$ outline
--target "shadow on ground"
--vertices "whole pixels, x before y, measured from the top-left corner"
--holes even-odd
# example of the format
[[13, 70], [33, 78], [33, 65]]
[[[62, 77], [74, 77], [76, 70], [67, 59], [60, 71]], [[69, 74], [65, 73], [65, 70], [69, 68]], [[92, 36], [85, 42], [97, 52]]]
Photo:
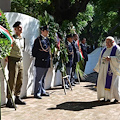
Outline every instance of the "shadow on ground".
[[96, 88], [95, 87], [98, 76], [98, 73], [94, 72], [92, 73], [87, 75], [87, 77], [86, 77], [82, 80], [80, 81], [83, 82], [89, 82], [94, 84], [83, 86], [91, 90], [96, 91]]
[[111, 104], [106, 102], [105, 102], [91, 101], [89, 102], [67, 102], [60, 104], [56, 105], [56, 108], [49, 108], [46, 110], [53, 110], [60, 109], [72, 111], [79, 111], [87, 109], [94, 109], [94, 107], [102, 106], [109, 105]]
[[87, 86], [83, 86], [91, 90], [96, 91], [97, 91], [95, 87], [95, 85], [85, 85]]
[[96, 83], [96, 81], [98, 77], [98, 73], [96, 72], [92, 72], [94, 73], [89, 74], [84, 78], [82, 79], [85, 79], [80, 81], [82, 82], [87, 82]]

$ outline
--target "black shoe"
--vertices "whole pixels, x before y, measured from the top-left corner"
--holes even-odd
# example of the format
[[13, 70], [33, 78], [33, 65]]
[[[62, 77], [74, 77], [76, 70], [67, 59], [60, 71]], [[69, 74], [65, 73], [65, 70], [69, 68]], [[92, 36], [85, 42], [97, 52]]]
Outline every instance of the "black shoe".
[[75, 79], [75, 82], [79, 82], [79, 80], [77, 79]]
[[75, 86], [75, 84], [73, 83], [70, 84], [73, 86]]
[[14, 106], [11, 99], [8, 99], [6, 106], [6, 107], [13, 108], [17, 107], [16, 106], [14, 107]]
[[110, 102], [109, 98], [106, 102]]
[[47, 93], [41, 94], [41, 96], [50, 96], [49, 93], [45, 92]]
[[105, 102], [105, 97], [102, 101], [101, 99], [101, 102]]
[[34, 98], [41, 99], [43, 98], [40, 96], [34, 96]]
[[69, 89], [69, 86], [67, 85], [64, 86], [66, 87], [64, 88]]
[[76, 84], [78, 83], [74, 81], [73, 83]]
[[16, 96], [15, 100], [15, 104], [24, 105], [25, 105], [27, 104], [18, 97], [20, 96]]
[[117, 101], [116, 99], [111, 103], [114, 104], [118, 103], [118, 99]]

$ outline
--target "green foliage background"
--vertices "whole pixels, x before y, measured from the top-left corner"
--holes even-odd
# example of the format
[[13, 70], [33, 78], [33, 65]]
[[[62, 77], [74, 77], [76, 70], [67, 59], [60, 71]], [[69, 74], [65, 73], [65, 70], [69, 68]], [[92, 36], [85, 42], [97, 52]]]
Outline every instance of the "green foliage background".
[[106, 0], [91, 0], [91, 4], [92, 4], [94, 8], [94, 12], [93, 21], [89, 22], [84, 31], [83, 30], [81, 36], [85, 36], [87, 39], [87, 43], [90, 45], [95, 45], [95, 47], [96, 47], [100, 46], [107, 36], [110, 36], [108, 35], [115, 37], [120, 38], [120, 33], [119, 35], [120, 27], [120, 9], [119, 4], [120, 6], [120, 1], [118, 0], [114, 1], [116, 0], [108, 0], [110, 1]]
[[[42, 17], [43, 13], [47, 10], [48, 13], [53, 11], [54, 13], [54, 7], [52, 7], [52, 0], [12, 0], [11, 7], [11, 11], [23, 13], [31, 16], [36, 18], [40, 20], [41, 18], [42, 20]], [[75, 26], [78, 34], [82, 34], [81, 33], [88, 24], [88, 22], [93, 20], [92, 18], [94, 14], [94, 10], [93, 6], [89, 3], [86, 8], [86, 11], [84, 12], [79, 12], [77, 16], [75, 16], [77, 17], [72, 19], [74, 20], [70, 21], [69, 19], [64, 20], [62, 23], [63, 24], [59, 24], [61, 29], [66, 31], [67, 27], [67, 25], [71, 22], [72, 22], [74, 26]], [[73, 4], [75, 3], [75, 0], [70, 0], [72, 5]], [[55, 19], [54, 21], [56, 22]]]

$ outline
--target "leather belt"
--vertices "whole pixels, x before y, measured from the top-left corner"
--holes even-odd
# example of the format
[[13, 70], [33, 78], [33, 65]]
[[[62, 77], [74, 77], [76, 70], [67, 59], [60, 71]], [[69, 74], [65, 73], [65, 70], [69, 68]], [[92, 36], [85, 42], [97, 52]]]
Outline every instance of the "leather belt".
[[18, 61], [22, 61], [22, 58], [18, 58], [9, 56], [8, 59], [11, 60], [18, 62]]

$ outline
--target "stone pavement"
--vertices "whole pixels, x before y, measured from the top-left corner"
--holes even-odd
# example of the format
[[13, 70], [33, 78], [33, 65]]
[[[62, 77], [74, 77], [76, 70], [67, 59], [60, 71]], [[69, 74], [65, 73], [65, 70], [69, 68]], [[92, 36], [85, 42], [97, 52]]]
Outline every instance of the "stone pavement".
[[97, 99], [96, 94], [97, 96], [96, 91], [94, 87], [94, 83], [97, 78], [97, 74], [95, 73], [91, 73], [93, 74], [88, 75], [87, 79], [74, 87], [72, 91], [71, 90], [67, 90], [67, 95], [65, 95], [63, 89], [61, 89], [61, 86], [59, 86], [51, 90], [46, 90], [50, 93], [50, 97], [43, 97], [43, 99], [36, 99], [32, 97], [34, 96], [30, 96], [26, 99], [22, 99], [28, 104], [24, 106], [18, 105], [17, 104], [17, 108], [16, 112], [14, 109], [7, 108], [3, 106], [3, 108], [1, 108], [1, 120], [120, 120], [120, 104], [114, 104], [98, 102]]

